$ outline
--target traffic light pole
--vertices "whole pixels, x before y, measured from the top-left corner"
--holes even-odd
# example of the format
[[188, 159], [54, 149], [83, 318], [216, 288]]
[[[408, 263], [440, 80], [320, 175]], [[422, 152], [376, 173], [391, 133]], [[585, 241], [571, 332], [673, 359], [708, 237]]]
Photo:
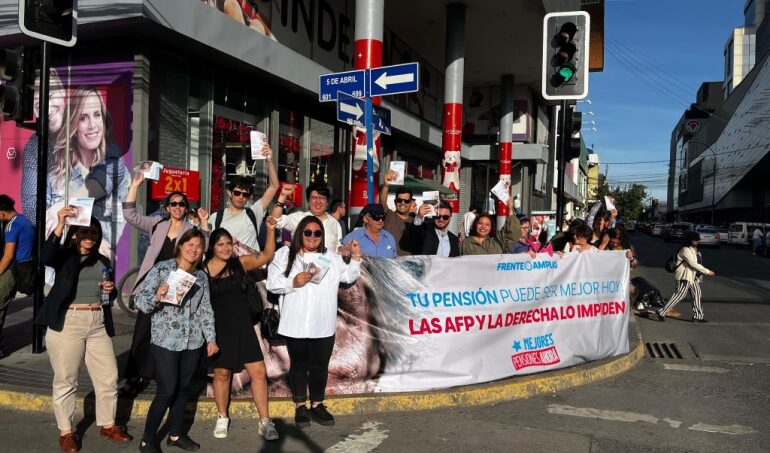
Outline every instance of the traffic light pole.
[[[45, 267], [42, 261], [42, 253], [45, 240], [46, 208], [46, 196], [48, 149], [49, 134], [48, 121], [49, 104], [50, 64], [51, 43], [42, 40], [41, 45], [40, 85], [40, 105], [36, 130], [38, 138], [36, 211], [37, 235], [37, 270], [35, 278], [35, 291], [33, 297], [33, 320], [36, 318], [43, 303], [45, 278]], [[43, 345], [44, 327], [37, 325], [33, 322], [32, 353], [43, 353]]]
[[570, 131], [568, 130], [567, 119], [567, 100], [561, 100], [559, 118], [559, 125], [557, 129], [559, 136], [556, 142], [557, 146], [558, 171], [557, 194], [557, 201], [556, 224], [557, 231], [560, 230], [564, 220], [565, 203], [564, 190], [566, 164], [565, 160], [566, 148], [569, 144]]

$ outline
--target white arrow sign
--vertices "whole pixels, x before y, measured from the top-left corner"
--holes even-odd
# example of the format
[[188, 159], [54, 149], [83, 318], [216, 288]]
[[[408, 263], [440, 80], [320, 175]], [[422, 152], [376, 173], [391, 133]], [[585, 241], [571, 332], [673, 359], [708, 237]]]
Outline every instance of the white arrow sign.
[[389, 77], [386, 72], [379, 77], [375, 80], [375, 84], [379, 86], [383, 89], [387, 89], [389, 84], [393, 84], [410, 83], [414, 81], [414, 74], [401, 74], [390, 76]]
[[363, 111], [357, 103], [352, 105], [340, 101], [340, 110], [345, 113], [355, 116], [356, 120], [360, 120], [364, 113]]

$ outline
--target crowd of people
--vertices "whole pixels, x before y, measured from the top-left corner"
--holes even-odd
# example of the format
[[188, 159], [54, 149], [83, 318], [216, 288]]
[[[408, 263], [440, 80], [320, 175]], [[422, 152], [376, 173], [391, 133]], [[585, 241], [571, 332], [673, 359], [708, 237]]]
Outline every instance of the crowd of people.
[[[561, 231], [530, 233], [532, 221], [518, 212], [509, 200], [509, 213], [499, 230], [494, 216], [474, 209], [464, 216], [459, 237], [449, 230], [453, 208], [447, 203], [416, 205], [413, 192], [403, 185], [395, 192], [393, 208], [388, 203], [388, 188], [395, 174], [387, 173], [378, 203], [368, 205], [360, 212], [358, 225], [347, 233], [344, 203], [331, 201], [328, 187], [312, 184], [305, 191], [309, 211], [287, 209], [296, 188], [291, 184], [280, 185], [273, 164], [268, 160], [269, 187], [257, 198], [251, 180], [236, 177], [227, 187], [228, 204], [212, 214], [203, 209], [193, 210], [184, 192], [172, 192], [165, 198], [162, 209], [150, 216], [138, 212], [136, 198], [145, 177], [139, 172], [134, 175], [122, 207], [124, 220], [149, 238], [132, 292], [140, 312], [136, 320], [125, 374], [119, 378], [111, 337], [114, 333], [109, 302], [116, 292], [109, 258], [99, 251], [103, 235], [101, 221], [92, 218], [90, 227], [66, 225], [73, 214], [71, 207], [59, 208], [56, 225], [44, 246], [43, 261], [56, 270], [55, 282], [35, 322], [48, 328], [46, 342], [54, 374], [53, 389], [54, 412], [60, 432], [59, 442], [62, 452], [78, 452], [80, 444], [72, 429], [78, 368], [84, 360], [95, 386], [97, 423], [103, 436], [116, 442], [128, 442], [132, 437], [114, 421], [117, 397], [135, 397], [153, 379], [157, 386], [138, 449], [143, 453], [159, 452], [158, 430], [167, 412], [169, 429], [166, 444], [190, 451], [200, 448], [188, 435], [183, 421], [185, 408], [198, 369], [213, 369], [213, 394], [219, 416], [213, 427], [213, 437], [226, 438], [230, 423], [228, 412], [233, 374], [246, 370], [251, 381], [252, 396], [259, 417], [258, 434], [271, 441], [280, 437], [270, 417], [264, 345], [253, 325], [262, 308], [261, 288], [280, 300], [279, 334], [286, 343], [290, 362], [287, 375], [298, 428], [314, 423], [333, 426], [334, 418], [324, 403], [337, 322], [338, 286], [355, 282], [359, 276], [363, 257], [393, 258], [410, 255], [432, 255], [449, 258], [465, 255], [526, 254], [625, 250], [632, 267], [637, 261], [625, 230], [612, 224], [617, 213], [600, 207], [588, 221], [575, 219]], [[13, 199], [0, 195], [0, 220], [9, 220], [6, 236], [18, 247], [12, 252], [18, 264], [32, 258], [34, 226], [13, 209]], [[0, 260], [0, 297], [7, 293], [5, 280], [10, 259]], [[266, 144], [262, 151], [269, 160], [273, 150]], [[691, 285], [678, 288], [678, 293], [696, 288]]]

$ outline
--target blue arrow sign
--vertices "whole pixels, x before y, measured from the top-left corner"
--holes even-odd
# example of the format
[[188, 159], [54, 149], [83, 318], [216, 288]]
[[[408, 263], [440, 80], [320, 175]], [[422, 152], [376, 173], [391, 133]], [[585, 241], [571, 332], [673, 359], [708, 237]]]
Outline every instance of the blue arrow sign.
[[342, 122], [362, 128], [365, 127], [364, 119], [365, 109], [365, 100], [356, 98], [345, 93], [339, 91], [337, 101], [337, 119]]
[[[365, 115], [366, 103], [364, 99], [359, 99], [339, 91], [337, 102], [337, 119], [342, 122], [362, 128], [366, 128], [365, 119]], [[372, 105], [372, 126], [374, 130], [387, 135], [391, 135], [391, 111], [387, 108], [376, 105]]]
[[419, 91], [419, 63], [408, 63], [399, 65], [375, 68], [370, 69], [369, 86], [369, 96], [380, 96]]
[[336, 101], [338, 92], [346, 93], [357, 98], [363, 98], [366, 94], [365, 90], [366, 88], [365, 80], [366, 70], [351, 71], [328, 74], [319, 76], [319, 102], [326, 102]]

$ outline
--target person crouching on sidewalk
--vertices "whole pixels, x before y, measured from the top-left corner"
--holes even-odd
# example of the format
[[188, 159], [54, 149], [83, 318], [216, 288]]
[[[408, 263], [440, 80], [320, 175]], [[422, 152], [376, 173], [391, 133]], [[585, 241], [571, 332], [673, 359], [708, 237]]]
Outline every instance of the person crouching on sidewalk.
[[56, 272], [55, 282], [35, 321], [39, 325], [48, 326], [45, 341], [50, 361], [54, 372], [52, 401], [57, 424], [60, 431], [59, 444], [61, 451], [71, 453], [79, 451], [80, 447], [73, 425], [79, 368], [84, 359], [94, 387], [96, 420], [101, 436], [118, 443], [124, 443], [133, 439], [125, 431], [124, 427], [115, 425], [118, 371], [116, 358], [111, 338], [114, 334], [110, 304], [100, 305], [102, 291], [109, 294], [109, 302], [117, 295], [111, 276], [103, 282], [103, 273], [111, 267], [108, 258], [98, 253], [103, 234], [99, 221], [91, 217], [90, 226], [70, 226], [65, 244], [61, 246], [61, 239], [64, 232], [66, 218], [76, 215], [76, 209], [65, 207], [58, 211], [58, 224], [44, 246], [42, 256], [43, 263], [54, 268]]

